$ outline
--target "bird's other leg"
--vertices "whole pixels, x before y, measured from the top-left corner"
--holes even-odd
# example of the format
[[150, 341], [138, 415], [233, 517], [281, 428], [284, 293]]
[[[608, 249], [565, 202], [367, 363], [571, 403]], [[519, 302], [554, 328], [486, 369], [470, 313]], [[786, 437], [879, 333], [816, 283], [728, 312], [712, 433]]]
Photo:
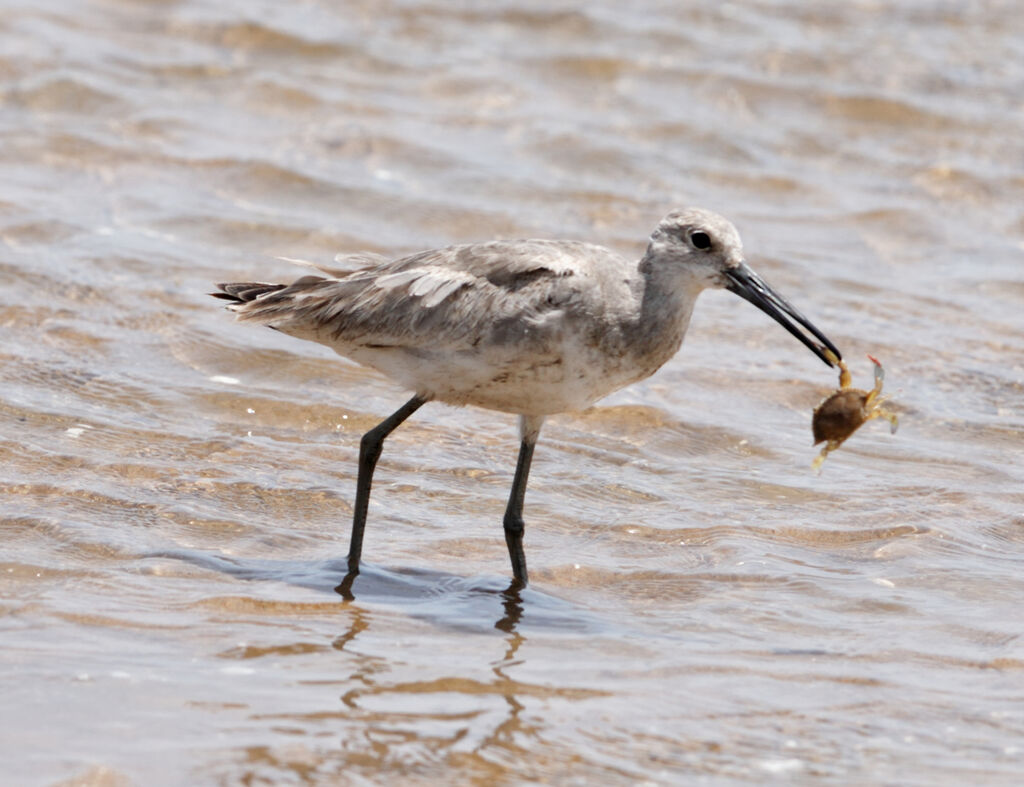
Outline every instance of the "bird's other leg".
[[348, 563], [349, 578], [358, 574], [370, 492], [374, 470], [380, 455], [384, 439], [426, 402], [427, 398], [415, 395], [389, 417], [363, 435], [360, 445], [357, 485]]
[[528, 581], [526, 562], [522, 544], [525, 525], [522, 516], [522, 511], [527, 483], [535, 446], [545, 416], [531, 416], [521, 415], [520, 420], [521, 445], [512, 487], [504, 517], [504, 530], [515, 581], [525, 587]]

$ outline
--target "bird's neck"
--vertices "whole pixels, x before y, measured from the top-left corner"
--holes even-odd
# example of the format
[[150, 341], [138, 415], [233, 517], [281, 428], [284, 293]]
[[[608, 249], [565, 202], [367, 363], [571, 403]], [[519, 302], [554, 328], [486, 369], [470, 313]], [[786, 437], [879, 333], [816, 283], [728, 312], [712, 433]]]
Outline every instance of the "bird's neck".
[[666, 270], [658, 266], [646, 266], [641, 262], [640, 316], [632, 327], [634, 352], [648, 359], [650, 364], [662, 365], [678, 351], [688, 327], [697, 297], [706, 286], [704, 282], [682, 270]]

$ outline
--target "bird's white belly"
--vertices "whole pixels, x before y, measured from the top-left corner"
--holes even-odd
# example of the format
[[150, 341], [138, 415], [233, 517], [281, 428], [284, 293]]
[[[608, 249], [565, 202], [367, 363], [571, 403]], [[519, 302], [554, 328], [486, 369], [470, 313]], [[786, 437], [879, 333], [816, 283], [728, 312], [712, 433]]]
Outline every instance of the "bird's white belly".
[[[455, 405], [472, 405], [488, 409], [528, 415], [545, 415], [586, 408], [598, 399], [625, 385], [650, 373], [638, 375], [635, 367], [616, 363], [593, 348], [573, 346], [545, 353], [526, 353], [504, 350], [450, 352], [442, 348], [435, 351], [397, 347], [347, 348], [342, 354], [365, 365], [375, 368], [423, 396]], [[623, 375], [623, 366], [629, 367], [629, 372]]]

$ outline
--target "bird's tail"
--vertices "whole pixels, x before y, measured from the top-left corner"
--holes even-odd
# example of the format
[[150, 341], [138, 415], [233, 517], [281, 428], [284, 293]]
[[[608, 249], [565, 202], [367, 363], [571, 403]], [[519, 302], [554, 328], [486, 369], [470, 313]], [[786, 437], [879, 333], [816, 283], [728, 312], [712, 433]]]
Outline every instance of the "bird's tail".
[[258, 282], [232, 282], [215, 284], [219, 291], [208, 293], [214, 297], [229, 301], [229, 308], [250, 302], [263, 295], [284, 289], [288, 285]]
[[[236, 314], [237, 320], [260, 323], [288, 333], [300, 333], [310, 325], [316, 325], [316, 320], [308, 314], [310, 302], [305, 296], [331, 282], [321, 277], [305, 276], [289, 284], [257, 282], [234, 282], [217, 284], [218, 291], [209, 294], [213, 296], [228, 301], [227, 308]], [[312, 303], [314, 314], [316, 310], [316, 303]]]

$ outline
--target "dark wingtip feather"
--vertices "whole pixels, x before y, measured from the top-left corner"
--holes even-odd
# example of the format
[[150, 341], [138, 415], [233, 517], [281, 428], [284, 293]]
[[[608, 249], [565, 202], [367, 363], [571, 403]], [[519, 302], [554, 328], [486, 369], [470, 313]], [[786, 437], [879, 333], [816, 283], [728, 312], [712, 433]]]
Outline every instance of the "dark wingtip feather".
[[212, 296], [235, 303], [245, 303], [254, 300], [262, 295], [283, 289], [288, 285], [257, 282], [229, 282], [225, 283], [216, 283], [219, 292], [208, 293]]

